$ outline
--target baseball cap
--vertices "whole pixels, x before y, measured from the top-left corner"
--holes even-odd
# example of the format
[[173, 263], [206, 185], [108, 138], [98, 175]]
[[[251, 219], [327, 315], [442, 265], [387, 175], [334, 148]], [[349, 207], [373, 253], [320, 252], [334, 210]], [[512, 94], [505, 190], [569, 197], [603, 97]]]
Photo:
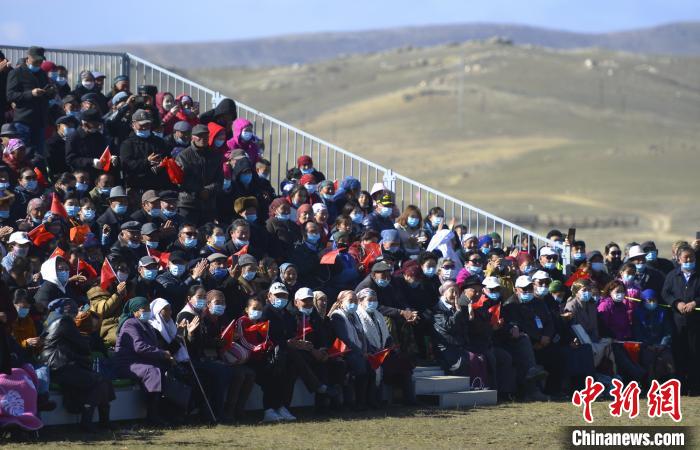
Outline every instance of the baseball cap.
[[530, 277], [526, 275], [522, 275], [517, 278], [517, 279], [515, 283], [515, 287], [523, 288], [531, 285], [532, 281]]

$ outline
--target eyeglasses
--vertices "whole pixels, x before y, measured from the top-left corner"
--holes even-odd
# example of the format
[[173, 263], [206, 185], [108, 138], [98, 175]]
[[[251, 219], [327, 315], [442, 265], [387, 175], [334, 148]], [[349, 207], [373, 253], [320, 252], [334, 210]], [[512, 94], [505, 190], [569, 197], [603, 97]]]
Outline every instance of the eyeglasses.
[[471, 259], [468, 261], [474, 264], [482, 264], [482, 260], [480, 259]]
[[547, 260], [556, 260], [559, 258], [555, 255], [546, 255], [545, 258]]
[[615, 256], [620, 256], [621, 254], [621, 252], [619, 251], [614, 251], [609, 253], [612, 255]]
[[182, 231], [182, 235], [183, 234], [187, 236], [196, 236], [196, 231]]

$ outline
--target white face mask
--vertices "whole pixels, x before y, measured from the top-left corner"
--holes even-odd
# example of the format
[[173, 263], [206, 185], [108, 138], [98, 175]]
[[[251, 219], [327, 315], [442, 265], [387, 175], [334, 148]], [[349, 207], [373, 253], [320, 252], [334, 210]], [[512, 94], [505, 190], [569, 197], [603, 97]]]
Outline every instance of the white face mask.
[[83, 87], [84, 87], [87, 89], [92, 89], [95, 85], [94, 81], [91, 81], [83, 80], [81, 83]]

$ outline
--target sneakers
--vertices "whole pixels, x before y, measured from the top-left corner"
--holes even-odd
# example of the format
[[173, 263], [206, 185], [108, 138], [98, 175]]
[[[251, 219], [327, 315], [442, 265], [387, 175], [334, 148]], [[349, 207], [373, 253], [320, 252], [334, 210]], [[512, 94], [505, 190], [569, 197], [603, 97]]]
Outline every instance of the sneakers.
[[264, 415], [263, 420], [264, 423], [276, 423], [282, 421], [283, 419], [278, 413], [278, 412], [271, 408], [264, 411]]
[[278, 409], [277, 408], [276, 412], [281, 418], [282, 420], [287, 421], [295, 421], [296, 417], [290, 413], [286, 407], [282, 407]]

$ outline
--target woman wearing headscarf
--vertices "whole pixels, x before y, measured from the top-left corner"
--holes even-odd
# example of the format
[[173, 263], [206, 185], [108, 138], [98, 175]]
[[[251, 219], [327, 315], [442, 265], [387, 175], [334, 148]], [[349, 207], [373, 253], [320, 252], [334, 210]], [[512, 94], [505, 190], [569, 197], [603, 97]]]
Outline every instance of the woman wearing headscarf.
[[48, 308], [50, 312], [46, 324], [44, 347], [41, 357], [44, 363], [49, 367], [52, 381], [60, 385], [64, 398], [64, 406], [69, 412], [81, 414], [81, 428], [92, 431], [92, 418], [96, 407], [98, 409], [99, 425], [109, 428], [109, 418], [110, 402], [116, 398], [111, 382], [93, 370], [89, 340], [81, 334], [74, 321], [77, 311], [77, 306], [72, 299], [62, 298], [51, 302]]
[[228, 160], [232, 150], [239, 149], [243, 150], [253, 166], [258, 160], [262, 151], [262, 141], [253, 134], [253, 125], [248, 119], [238, 118], [232, 123], [233, 137], [226, 142], [229, 150], [226, 155]]
[[147, 393], [148, 420], [152, 423], [158, 425], [164, 424], [159, 411], [165, 369], [175, 362], [170, 352], [159, 348], [156, 332], [149, 323], [152, 316], [150, 309], [150, 304], [145, 297], [134, 297], [126, 303], [119, 320], [117, 341], [115, 346], [114, 365], [118, 376], [138, 379]]
[[308, 221], [314, 221], [314, 217], [313, 206], [310, 204], [302, 204], [297, 210], [297, 216], [295, 222], [300, 227]]
[[[368, 353], [372, 354], [393, 346], [393, 342], [384, 317], [378, 310], [378, 301], [376, 293], [372, 289], [366, 288], [357, 293], [359, 304], [357, 315], [361, 322], [363, 331], [367, 339]], [[400, 387], [403, 392], [403, 403], [409, 405], [415, 405], [416, 401], [412, 375], [413, 371], [413, 365], [405, 355], [394, 348], [389, 354], [381, 366], [375, 370], [376, 380], [370, 379], [368, 383], [368, 396], [376, 395], [374, 387], [383, 381], [389, 385]]]
[[572, 296], [566, 301], [565, 312], [562, 317], [574, 325], [580, 325], [581, 329], [573, 326], [574, 332], [577, 336], [574, 343], [587, 343], [585, 338], [580, 335], [582, 329], [590, 339], [593, 352], [594, 362], [594, 367], [596, 367], [606, 358], [614, 362], [614, 359], [611, 348], [612, 341], [608, 338], [601, 338], [598, 329], [598, 318], [597, 307], [592, 298], [593, 296], [592, 291], [593, 285], [591, 281], [587, 279], [581, 279], [574, 282], [571, 289]]
[[[352, 386], [347, 386], [350, 391], [354, 390], [354, 406], [359, 409], [364, 409], [369, 404], [374, 406], [374, 398], [367, 398], [371, 368], [367, 359], [368, 353], [368, 343], [360, 319], [357, 314], [358, 300], [354, 292], [350, 290], [346, 290], [339, 293], [337, 300], [330, 310], [329, 315], [335, 336], [343, 342], [349, 350], [344, 356], [352, 382]], [[344, 395], [345, 399], [352, 398], [352, 395]]]
[[3, 149], [2, 159], [8, 168], [11, 185], [16, 185], [18, 181], [22, 168], [33, 166], [27, 157], [26, 146], [23, 140], [18, 138], [11, 138]]
[[155, 97], [155, 103], [160, 115], [164, 134], [169, 135], [173, 133], [173, 127], [178, 120], [177, 114], [180, 110], [180, 105], [175, 103], [175, 100], [173, 94], [169, 92], [158, 92]]
[[35, 301], [35, 307], [41, 312], [45, 311], [51, 301], [64, 297], [70, 297], [69, 293], [67, 289], [69, 277], [69, 267], [67, 261], [63, 258], [59, 256], [54, 256], [43, 263], [40, 271], [43, 282], [34, 297]]

